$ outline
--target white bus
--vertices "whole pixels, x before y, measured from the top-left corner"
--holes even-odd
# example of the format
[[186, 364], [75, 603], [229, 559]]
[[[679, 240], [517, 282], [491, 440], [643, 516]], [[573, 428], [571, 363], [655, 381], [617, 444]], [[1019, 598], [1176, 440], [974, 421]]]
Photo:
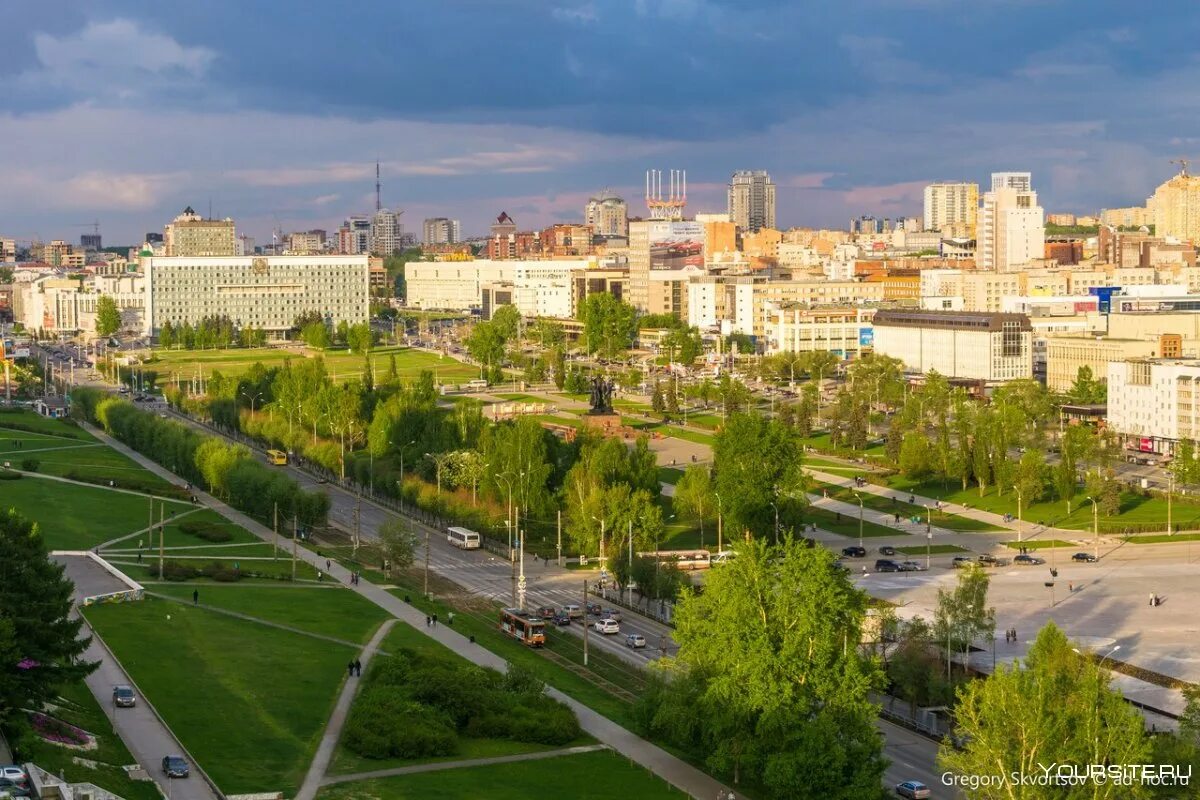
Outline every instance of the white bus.
[[468, 391], [484, 390], [488, 388], [488, 382], [483, 379], [475, 379], [464, 384], [464, 388]]
[[447, 539], [448, 543], [461, 549], [479, 549], [481, 545], [480, 534], [471, 530], [459, 527], [448, 527]]

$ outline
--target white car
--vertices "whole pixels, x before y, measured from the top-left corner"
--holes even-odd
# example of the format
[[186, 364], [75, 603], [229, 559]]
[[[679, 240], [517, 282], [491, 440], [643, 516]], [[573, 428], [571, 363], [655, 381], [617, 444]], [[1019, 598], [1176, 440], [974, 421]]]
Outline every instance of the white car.
[[616, 621], [610, 618], [604, 618], [593, 623], [593, 629], [602, 634], [608, 635], [611, 634], [618, 634], [620, 631], [620, 626]]
[[639, 649], [647, 647], [645, 637], [639, 634], [630, 634], [626, 636], [625, 641], [626, 646], [635, 649]]

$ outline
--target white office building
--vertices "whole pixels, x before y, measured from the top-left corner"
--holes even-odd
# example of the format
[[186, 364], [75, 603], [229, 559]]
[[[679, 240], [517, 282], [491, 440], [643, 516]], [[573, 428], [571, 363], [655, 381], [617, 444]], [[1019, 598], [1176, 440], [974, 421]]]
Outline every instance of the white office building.
[[[971, 236], [976, 229], [979, 197], [979, 184], [964, 182], [940, 182], [926, 186], [924, 192], [923, 231], [940, 231], [948, 226], [963, 225]], [[910, 231], [909, 227], [905, 224], [905, 232]]]
[[1025, 266], [1036, 259], [1044, 259], [1044, 211], [1038, 204], [1037, 194], [1028, 188], [1029, 180], [1029, 173], [995, 173], [993, 177], [993, 189], [985, 194], [979, 213], [976, 258], [979, 270], [1012, 271]]
[[947, 377], [978, 380], [990, 383], [1032, 377], [1032, 327], [1028, 318], [1018, 314], [883, 309], [875, 313], [873, 320], [875, 352], [902, 360], [908, 372], [926, 373], [933, 370]]
[[455, 244], [461, 241], [461, 228], [459, 220], [446, 218], [426, 218], [423, 223], [423, 243], [427, 245], [440, 245]]
[[353, 325], [369, 320], [369, 257], [365, 255], [329, 255], [233, 257], [155, 257], [142, 259], [147, 295], [144, 333], [154, 336], [167, 320], [173, 325], [193, 324], [213, 315], [227, 315], [237, 327], [263, 328], [271, 334], [283, 335], [303, 313], [318, 312], [332, 325], [345, 321]]
[[513, 301], [524, 316], [567, 318], [572, 317], [572, 300], [573, 272], [587, 268], [590, 263], [582, 260], [545, 260], [531, 261], [478, 259], [471, 261], [412, 262], [405, 264], [405, 280], [407, 303], [411, 308], [465, 311], [482, 309], [485, 286], [511, 287]]
[[1129, 449], [1149, 453], [1170, 453], [1181, 439], [1200, 440], [1200, 360], [1157, 360], [1144, 359], [1108, 363], [1108, 398], [1107, 421], [1109, 428], [1123, 436]]

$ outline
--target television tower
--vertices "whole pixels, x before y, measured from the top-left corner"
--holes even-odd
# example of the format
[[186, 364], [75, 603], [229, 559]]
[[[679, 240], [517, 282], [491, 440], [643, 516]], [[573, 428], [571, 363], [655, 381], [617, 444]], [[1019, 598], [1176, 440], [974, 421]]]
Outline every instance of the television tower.
[[667, 196], [663, 195], [662, 170], [647, 170], [645, 196], [651, 220], [681, 220], [686, 202], [687, 183], [685, 170], [673, 169], [669, 171]]
[[376, 162], [376, 176], [375, 189], [376, 199], [375, 208], [377, 212], [382, 209], [381, 196], [380, 167], [378, 159]]

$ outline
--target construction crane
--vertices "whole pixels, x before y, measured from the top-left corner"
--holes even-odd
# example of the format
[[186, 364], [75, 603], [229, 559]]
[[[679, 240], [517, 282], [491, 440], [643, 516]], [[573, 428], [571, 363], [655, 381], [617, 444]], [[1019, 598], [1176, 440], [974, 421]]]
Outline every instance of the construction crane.
[[87, 223], [81, 223], [73, 224], [72, 227], [92, 227], [95, 235], [100, 235], [100, 224], [98, 220], [95, 221]]
[[1180, 165], [1180, 175], [1184, 177], [1188, 176], [1187, 167], [1188, 169], [1189, 160], [1184, 158], [1172, 159], [1169, 163]]

